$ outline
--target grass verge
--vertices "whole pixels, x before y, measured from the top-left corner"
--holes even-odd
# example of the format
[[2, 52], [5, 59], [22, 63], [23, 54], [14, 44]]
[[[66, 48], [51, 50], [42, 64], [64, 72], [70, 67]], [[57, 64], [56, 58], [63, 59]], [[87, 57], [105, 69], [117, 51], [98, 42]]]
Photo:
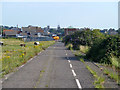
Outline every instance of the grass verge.
[[119, 86], [120, 84], [120, 76], [116, 73], [114, 73], [108, 70], [109, 69], [104, 69], [103, 73], [104, 71], [104, 74], [108, 75], [108, 77], [116, 81]]
[[[31, 58], [38, 54], [38, 53], [56, 42], [52, 41], [40, 41], [40, 44], [35, 46], [34, 43], [35, 42], [23, 42], [22, 40], [16, 39], [2, 39], [3, 43], [4, 41], [4, 46], [2, 46], [2, 58], [0, 59], [0, 63], [2, 63], [1, 66], [2, 64], [1, 68], [2, 67], [0, 70], [1, 74], [0, 76], [2, 77], [7, 74], [14, 71], [16, 67], [18, 67], [24, 64]], [[21, 47], [20, 44], [22, 43], [27, 45], [25, 47]]]
[[104, 85], [105, 79], [102, 77], [97, 75], [95, 71], [93, 71], [90, 67], [86, 65], [86, 67], [91, 73], [95, 78], [94, 84], [95, 86], [95, 88], [104, 88], [103, 83]]

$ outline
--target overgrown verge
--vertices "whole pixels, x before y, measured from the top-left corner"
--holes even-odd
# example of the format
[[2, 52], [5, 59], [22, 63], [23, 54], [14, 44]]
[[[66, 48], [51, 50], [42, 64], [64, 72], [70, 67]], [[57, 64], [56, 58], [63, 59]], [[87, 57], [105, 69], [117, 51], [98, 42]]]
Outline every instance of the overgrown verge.
[[103, 73], [104, 71], [104, 74], [108, 75], [108, 77], [116, 81], [117, 84], [120, 85], [120, 75], [119, 77], [118, 73], [111, 72], [110, 70], [106, 69], [104, 69]]
[[[34, 42], [26, 42], [26, 43], [18, 39], [4, 39], [1, 41], [3, 41], [5, 46], [2, 46], [2, 59], [1, 57], [0, 61], [2, 64], [0, 72], [1, 72], [1, 76], [5, 76], [4, 75], [14, 71], [16, 67], [22, 66], [21, 65], [26, 63], [29, 59], [36, 55], [42, 50], [55, 43], [53, 42], [55, 41], [40, 41], [40, 44], [35, 46], [34, 47]], [[21, 47], [20, 44], [22, 43], [27, 45], [25, 47]]]
[[[80, 61], [84, 63], [86, 67], [94, 77], [95, 79], [93, 85], [94, 83], [95, 88], [104, 88], [104, 85], [103, 85], [105, 81], [105, 78], [101, 77], [103, 76], [98, 76], [96, 72], [89, 67], [91, 66], [89, 66], [85, 63], [84, 58], [85, 57], [80, 50], [76, 50], [74, 51], [72, 47], [73, 46], [69, 44], [69, 45], [66, 46], [67, 48], [71, 50], [74, 54], [76, 56], [77, 56]], [[81, 50], [83, 50], [87, 51], [89, 49], [85, 47], [85, 48]]]
[[115, 66], [116, 69], [120, 68], [120, 64], [119, 66], [120, 60], [120, 35], [114, 35], [112, 36], [100, 33], [100, 31], [98, 30], [94, 30], [92, 31], [88, 29], [86, 29], [82, 31], [78, 31], [70, 35], [68, 35], [63, 38], [63, 41], [65, 44], [69, 49], [72, 48], [75, 50], [78, 50], [83, 53], [87, 55], [86, 56], [85, 58], [91, 61], [97, 62], [100, 63], [111, 64], [109, 65]]
[[101, 77], [103, 76], [98, 76], [96, 72], [91, 69], [87, 64], [86, 67], [91, 73], [95, 78], [94, 84], [95, 88], [104, 88], [104, 85], [103, 85], [105, 81], [105, 78]]
[[[80, 58], [83, 58], [93, 62], [100, 63], [102, 64], [112, 66], [109, 68], [114, 68], [111, 70], [116, 69], [114, 70], [118, 73], [116, 74], [111, 73], [113, 72], [108, 72], [109, 74], [109, 78], [110, 76], [112, 80], [113, 78], [118, 84], [119, 86], [120, 84], [118, 74], [120, 70], [120, 63], [119, 65], [120, 61], [120, 36], [118, 35], [114, 35], [112, 36], [100, 33], [100, 31], [99, 30], [95, 30], [91, 31], [92, 30], [86, 29], [88, 30], [78, 31], [70, 35], [68, 35], [63, 38], [63, 42], [64, 42], [67, 48], [73, 51], [75, 55], [79, 57], [79, 58], [84, 64], [84, 60]], [[102, 77], [98, 77], [103, 81], [104, 81]], [[99, 86], [99, 85], [95, 87], [100, 87], [103, 85]], [[91, 72], [91, 69], [89, 69], [90, 71]], [[93, 71], [92, 73], [95, 74]], [[89, 68], [88, 66], [87, 68]], [[105, 74], [105, 71], [104, 72]]]

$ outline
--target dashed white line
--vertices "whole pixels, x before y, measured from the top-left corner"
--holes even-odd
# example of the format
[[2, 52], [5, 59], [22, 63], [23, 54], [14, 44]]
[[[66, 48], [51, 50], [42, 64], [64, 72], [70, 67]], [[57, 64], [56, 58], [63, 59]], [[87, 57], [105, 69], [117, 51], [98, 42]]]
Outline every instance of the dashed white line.
[[75, 79], [78, 87], [80, 89], [82, 89], [82, 87], [78, 79]]
[[[72, 67], [73, 67], [72, 64], [70, 62], [71, 62], [68, 57], [67, 57], [69, 63], [70, 63], [70, 68], [71, 68], [73, 76], [75, 77], [75, 80], [79, 89], [82, 89], [82, 87], [78, 79], [76, 78], [77, 75], [76, 74]], [[67, 56], [67, 53], [66, 53], [66, 56]], [[66, 51], [65, 51], [66, 52]]]
[[70, 63], [70, 60], [67, 61]]
[[76, 74], [74, 70], [72, 69], [73, 76], [76, 77]]
[[72, 68], [72, 64], [70, 64], [70, 68]]

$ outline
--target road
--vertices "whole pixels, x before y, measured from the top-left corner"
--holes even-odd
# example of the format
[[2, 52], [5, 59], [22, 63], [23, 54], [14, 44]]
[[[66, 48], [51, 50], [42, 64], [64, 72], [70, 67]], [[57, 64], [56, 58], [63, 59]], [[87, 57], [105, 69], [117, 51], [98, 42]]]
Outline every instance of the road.
[[71, 51], [66, 49], [63, 43], [59, 42], [56, 43], [40, 53], [26, 64], [23, 66], [21, 66], [22, 68], [15, 72], [11, 75], [2, 83], [2, 87], [5, 88], [94, 88], [93, 83], [94, 80], [93, 77], [90, 72], [86, 69], [85, 65], [74, 56]]

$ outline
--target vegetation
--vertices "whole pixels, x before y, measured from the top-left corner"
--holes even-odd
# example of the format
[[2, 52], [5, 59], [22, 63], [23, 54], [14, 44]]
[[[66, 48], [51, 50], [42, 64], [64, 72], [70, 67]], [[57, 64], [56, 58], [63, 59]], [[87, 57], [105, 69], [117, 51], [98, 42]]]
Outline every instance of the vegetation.
[[95, 88], [104, 88], [103, 83], [104, 85], [105, 79], [104, 78], [97, 75], [95, 71], [93, 71], [87, 64], [86, 67], [91, 73], [95, 78], [94, 84], [95, 86]]
[[[89, 51], [86, 56], [88, 56], [86, 57], [96, 62], [100, 62], [104, 63], [111, 64], [115, 65], [116, 62], [116, 65], [119, 61], [120, 63], [120, 48], [119, 50], [120, 42], [120, 37], [118, 36], [110, 36], [105, 39], [100, 42], [102, 43], [92, 45], [91, 49]], [[112, 61], [115, 60], [117, 61]], [[116, 66], [118, 66], [117, 64]]]
[[[4, 46], [2, 46], [2, 56], [0, 60], [1, 64], [2, 62], [2, 67], [0, 71], [1, 73], [2, 71], [2, 75], [7, 74], [10, 72], [14, 71], [16, 67], [18, 67], [23, 64], [25, 63], [31, 58], [36, 55], [37, 55], [37, 53], [46, 48], [55, 42], [53, 41], [40, 41], [40, 44], [35, 46], [34, 47], [34, 42], [23, 42], [22, 40], [16, 39], [2, 39], [3, 43], [4, 41]], [[25, 45], [27, 46], [23, 47], [20, 46], [21, 42], [23, 44], [27, 44]]]
[[68, 35], [63, 38], [63, 42], [64, 42], [66, 46], [68, 46], [69, 49], [72, 48], [75, 50], [79, 50], [81, 52], [86, 54], [86, 58], [92, 61], [97, 62], [103, 63], [110, 64], [114, 65], [116, 68], [120, 68], [120, 66], [117, 64], [120, 63], [120, 36], [118, 35], [114, 35], [112, 36], [104, 34], [101, 33], [100, 30], [96, 29], [92, 31], [90, 29], [86, 29], [82, 31], [78, 31], [70, 35]]
[[57, 34], [59, 36], [63, 36], [64, 34], [64, 29], [54, 30], [56, 29], [50, 29], [49, 32], [55, 34]]
[[[65, 36], [63, 39], [63, 41], [68, 49], [73, 50], [73, 49], [75, 50], [74, 54], [79, 57], [80, 61], [84, 63], [85, 63], [84, 59], [82, 58], [88, 59], [86, 60], [93, 61], [99, 63], [104, 64], [105, 68], [107, 66], [111, 66], [115, 72], [110, 72], [110, 71], [105, 69], [103, 72], [110, 77], [110, 78], [115, 80], [118, 84], [119, 86], [120, 84], [120, 76], [119, 78], [118, 74], [120, 70], [120, 64], [119, 66], [120, 60], [120, 35], [112, 35], [112, 36], [105, 34], [100, 33], [100, 31], [96, 29], [92, 31], [90, 29], [86, 29], [82, 31], [78, 31], [70, 35]], [[96, 79], [94, 82], [95, 87], [98, 88], [104, 88], [103, 84], [105, 80], [102, 76], [98, 76], [90, 67], [86, 65], [86, 67], [93, 75]]]
[[105, 69], [104, 70], [104, 74], [108, 75], [111, 79], [113, 79], [118, 83], [116, 84], [120, 85], [120, 76], [116, 73], [109, 71], [111, 70]]
[[118, 34], [120, 34], [120, 28], [117, 30]]

